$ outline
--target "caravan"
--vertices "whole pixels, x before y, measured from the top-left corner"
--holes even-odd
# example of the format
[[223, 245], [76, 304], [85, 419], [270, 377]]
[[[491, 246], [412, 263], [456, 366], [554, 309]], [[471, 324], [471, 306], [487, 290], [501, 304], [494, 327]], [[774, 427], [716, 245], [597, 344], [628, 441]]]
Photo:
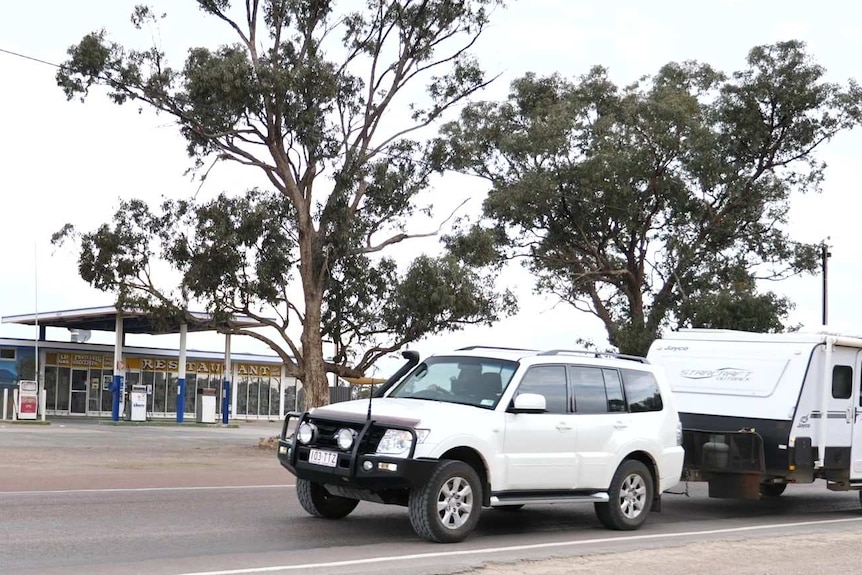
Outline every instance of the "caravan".
[[648, 354], [649, 361], [665, 369], [682, 422], [685, 453], [684, 479], [709, 482], [709, 496], [753, 498], [780, 495], [788, 483], [809, 483], [822, 478], [830, 490], [862, 490], [862, 337], [825, 333], [760, 334], [726, 330], [691, 329], [670, 333], [653, 343]]

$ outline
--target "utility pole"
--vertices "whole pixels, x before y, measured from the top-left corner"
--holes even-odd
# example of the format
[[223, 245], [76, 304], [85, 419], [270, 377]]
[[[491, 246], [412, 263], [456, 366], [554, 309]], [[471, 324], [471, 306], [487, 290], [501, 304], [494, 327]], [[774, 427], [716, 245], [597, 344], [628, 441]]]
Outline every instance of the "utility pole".
[[827, 325], [828, 319], [828, 285], [827, 281], [828, 275], [828, 258], [832, 255], [830, 251], [827, 242], [830, 238], [828, 236], [821, 244], [821, 256], [822, 278], [822, 322], [824, 326]]

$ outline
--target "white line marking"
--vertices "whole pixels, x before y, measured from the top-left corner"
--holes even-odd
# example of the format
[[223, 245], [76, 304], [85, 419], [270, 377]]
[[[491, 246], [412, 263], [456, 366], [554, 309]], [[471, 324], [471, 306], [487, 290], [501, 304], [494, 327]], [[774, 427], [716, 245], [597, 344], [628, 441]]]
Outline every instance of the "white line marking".
[[115, 493], [138, 492], [169, 491], [223, 490], [244, 489], [292, 488], [296, 486], [292, 484], [270, 484], [268, 485], [215, 486], [166, 487], [123, 488], [87, 489], [57, 490], [12, 491], [0, 491], [0, 496], [7, 495], [28, 495], [51, 494], [94, 493]]
[[592, 539], [500, 547], [457, 551], [458, 550], [383, 557], [338, 561], [332, 562], [300, 564], [212, 571], [183, 573], [177, 575], [236, 575], [317, 569], [335, 567], [345, 567], [370, 564], [460, 556], [491, 554], [506, 552], [532, 550], [607, 543], [678, 538], [682, 537], [737, 533], [752, 531], [841, 523], [858, 522], [862, 521], [862, 517], [852, 518], [773, 524], [699, 531], [610, 537]]

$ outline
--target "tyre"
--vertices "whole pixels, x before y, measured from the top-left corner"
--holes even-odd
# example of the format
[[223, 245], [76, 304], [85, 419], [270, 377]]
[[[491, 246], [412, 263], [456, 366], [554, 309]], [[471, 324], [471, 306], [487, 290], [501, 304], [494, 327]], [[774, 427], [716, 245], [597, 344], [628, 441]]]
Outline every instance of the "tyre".
[[416, 533], [423, 538], [440, 543], [451, 543], [461, 541], [467, 537], [477, 524], [481, 510], [482, 500], [481, 482], [476, 472], [470, 465], [463, 462], [447, 460], [440, 462], [426, 484], [420, 488], [411, 490], [408, 504], [410, 521]]
[[759, 489], [761, 495], [768, 497], [778, 497], [783, 494], [788, 484], [782, 483], [761, 483]]
[[331, 519], [340, 519], [348, 515], [355, 509], [359, 502], [358, 500], [333, 495], [328, 492], [323, 485], [303, 479], [296, 479], [296, 492], [300, 503], [304, 510], [313, 516]]
[[652, 504], [654, 489], [653, 479], [647, 467], [641, 462], [634, 460], [627, 460], [622, 463], [613, 476], [609, 490], [609, 503], [594, 503], [596, 514], [602, 525], [609, 529], [622, 530], [633, 530], [638, 528], [646, 521]]

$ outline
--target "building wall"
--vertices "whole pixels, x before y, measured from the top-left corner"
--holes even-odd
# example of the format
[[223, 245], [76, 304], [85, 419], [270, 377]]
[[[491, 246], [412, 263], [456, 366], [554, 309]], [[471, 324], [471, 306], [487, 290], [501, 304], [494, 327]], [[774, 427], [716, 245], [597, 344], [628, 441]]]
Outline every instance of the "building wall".
[[[112, 404], [110, 387], [114, 360], [112, 347], [90, 344], [78, 351], [72, 346], [42, 341], [39, 345], [39, 386], [46, 391], [46, 414], [54, 415], [110, 416]], [[231, 387], [232, 391], [231, 418], [272, 420], [281, 419], [286, 412], [296, 409], [297, 387], [302, 387], [294, 378], [287, 376], [280, 358], [232, 353]], [[134, 385], [146, 386], [148, 416], [152, 418], [176, 418], [179, 368], [178, 350], [135, 348], [134, 352], [124, 351], [123, 373], [126, 392]], [[188, 351], [186, 366], [186, 392], [184, 413], [191, 418], [195, 413], [198, 389], [209, 388], [217, 390], [217, 412], [221, 414], [224, 376], [222, 359], [209, 352], [206, 357], [198, 357]], [[0, 350], [15, 349], [14, 353], [6, 352], [4, 356], [16, 356], [0, 361], [0, 376], [14, 386], [19, 379], [32, 379], [36, 360], [33, 344], [13, 345], [5, 339], [0, 345]]]

